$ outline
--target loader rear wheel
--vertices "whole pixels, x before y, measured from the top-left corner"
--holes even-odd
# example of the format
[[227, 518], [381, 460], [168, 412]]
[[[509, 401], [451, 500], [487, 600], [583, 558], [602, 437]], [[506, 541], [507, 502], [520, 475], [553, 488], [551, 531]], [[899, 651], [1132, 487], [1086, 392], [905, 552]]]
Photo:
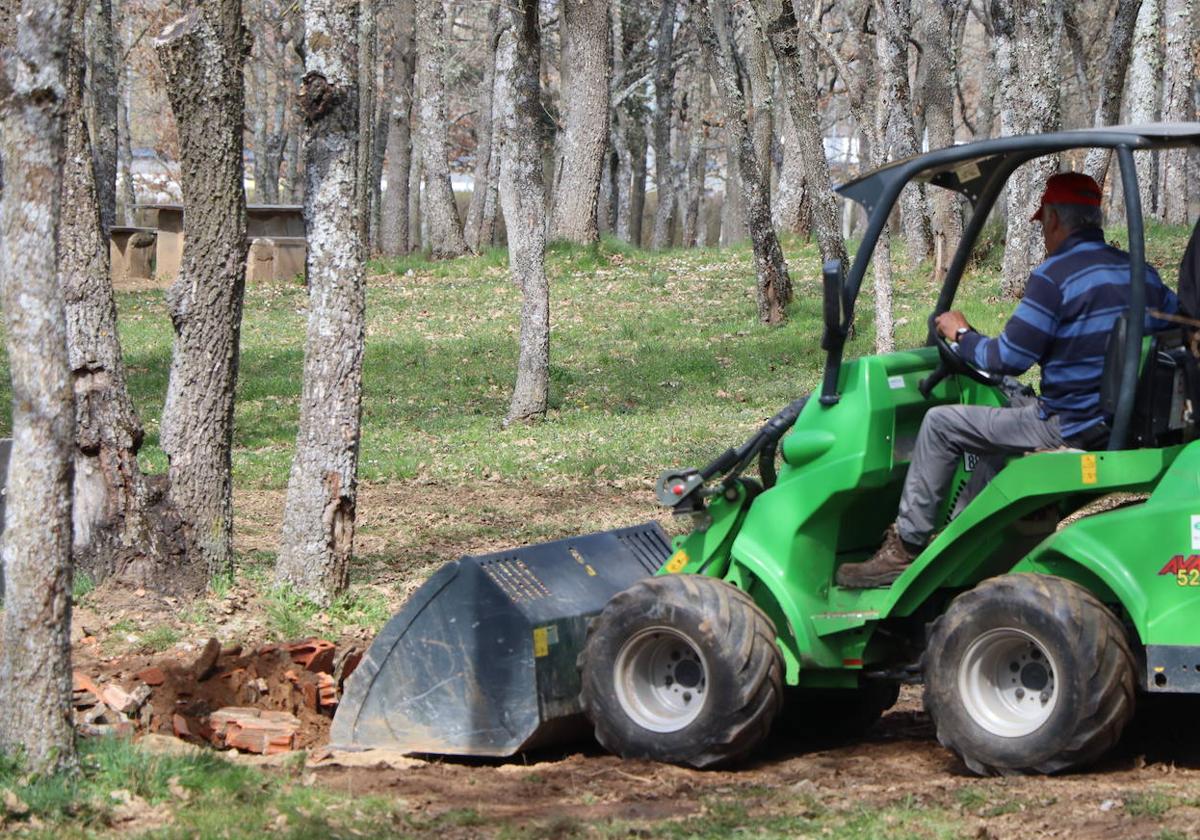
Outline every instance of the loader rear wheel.
[[606, 749], [619, 755], [706, 767], [743, 758], [766, 737], [781, 706], [783, 665], [772, 622], [745, 593], [723, 581], [696, 575], [673, 575], [645, 579], [613, 597], [591, 626], [581, 659], [583, 707], [594, 725], [596, 738]]
[[1135, 663], [1126, 632], [1115, 616], [1092, 593], [1071, 581], [1047, 575], [1013, 574], [987, 580], [956, 598], [934, 626], [925, 655], [925, 705], [933, 720], [940, 743], [957, 753], [971, 770], [981, 775], [1012, 775], [1056, 772], [1093, 762], [1114, 745], [1134, 713]]

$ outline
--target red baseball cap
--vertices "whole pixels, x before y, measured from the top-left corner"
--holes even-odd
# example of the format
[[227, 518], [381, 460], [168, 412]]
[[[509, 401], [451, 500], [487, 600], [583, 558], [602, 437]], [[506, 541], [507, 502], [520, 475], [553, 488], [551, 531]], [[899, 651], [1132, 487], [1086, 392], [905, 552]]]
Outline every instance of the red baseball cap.
[[1083, 173], [1072, 172], [1054, 174], [1048, 180], [1038, 208], [1031, 218], [1031, 221], [1041, 221], [1044, 204], [1073, 204], [1099, 207], [1102, 203], [1102, 194], [1100, 186], [1093, 178]]

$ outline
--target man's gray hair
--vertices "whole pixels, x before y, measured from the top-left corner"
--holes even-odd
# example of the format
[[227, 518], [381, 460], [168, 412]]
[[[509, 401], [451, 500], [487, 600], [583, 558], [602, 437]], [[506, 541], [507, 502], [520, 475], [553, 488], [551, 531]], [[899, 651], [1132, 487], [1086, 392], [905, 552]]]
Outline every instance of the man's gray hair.
[[1046, 207], [1054, 211], [1059, 221], [1067, 230], [1072, 231], [1087, 227], [1102, 227], [1103, 221], [1102, 207], [1077, 204], [1047, 204]]

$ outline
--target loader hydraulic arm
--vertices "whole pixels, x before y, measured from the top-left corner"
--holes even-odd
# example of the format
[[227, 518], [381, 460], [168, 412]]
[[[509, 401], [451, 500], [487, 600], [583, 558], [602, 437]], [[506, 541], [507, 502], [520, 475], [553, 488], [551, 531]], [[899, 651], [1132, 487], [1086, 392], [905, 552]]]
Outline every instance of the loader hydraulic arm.
[[740, 447], [728, 449], [701, 470], [692, 468], [667, 470], [661, 474], [656, 489], [658, 502], [679, 512], [688, 512], [700, 504], [705, 496], [720, 491], [704, 489], [706, 482], [717, 476], [722, 476], [722, 486], [735, 480], [756, 456], [760, 456], [760, 471], [766, 488], [773, 485], [775, 478], [774, 460], [779, 440], [794, 424], [809, 398], [807, 394], [789, 404], [765, 423]]

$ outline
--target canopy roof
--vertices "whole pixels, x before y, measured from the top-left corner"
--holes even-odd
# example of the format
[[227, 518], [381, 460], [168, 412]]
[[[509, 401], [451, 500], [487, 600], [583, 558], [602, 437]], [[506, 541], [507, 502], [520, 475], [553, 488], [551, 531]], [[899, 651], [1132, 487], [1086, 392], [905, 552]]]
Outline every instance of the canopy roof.
[[838, 193], [857, 202], [869, 211], [873, 210], [883, 194], [898, 181], [920, 180], [961, 193], [975, 203], [995, 171], [1007, 169], [1007, 165], [1015, 159], [1023, 161], [1060, 151], [1083, 148], [1114, 148], [1124, 145], [1136, 150], [1200, 145], [1200, 122], [1167, 124], [1163, 123], [1095, 128], [990, 139], [954, 146], [891, 162], [847, 183], [835, 188]]

